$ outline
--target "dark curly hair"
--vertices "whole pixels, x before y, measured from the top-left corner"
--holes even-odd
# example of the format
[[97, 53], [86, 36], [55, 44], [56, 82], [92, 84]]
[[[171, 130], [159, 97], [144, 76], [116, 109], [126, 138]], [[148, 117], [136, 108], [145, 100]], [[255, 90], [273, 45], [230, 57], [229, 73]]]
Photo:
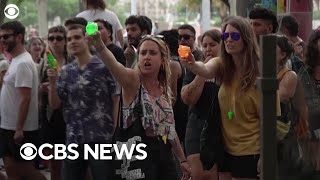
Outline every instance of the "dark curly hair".
[[127, 26], [129, 24], [137, 24], [139, 27], [141, 31], [141, 32], [146, 31], [147, 34], [151, 34], [152, 28], [152, 23], [151, 19], [145, 16], [133, 15], [129, 16], [125, 21], [125, 25]]
[[178, 56], [178, 50], [179, 46], [178, 41], [178, 35], [179, 37], [178, 30], [176, 29], [170, 29], [172, 30], [168, 30], [160, 32], [159, 35], [165, 36], [164, 37], [164, 39], [170, 50], [171, 54], [171, 56]]
[[311, 69], [317, 65], [318, 58], [320, 58], [317, 43], [320, 38], [320, 30], [316, 29], [318, 30], [313, 31], [309, 38], [307, 45], [306, 56], [306, 63]]
[[282, 16], [284, 17], [279, 18], [279, 23], [281, 23], [280, 26], [280, 31], [282, 27], [286, 28], [290, 36], [298, 36], [299, 30], [299, 25], [295, 17], [288, 15], [286, 16]]
[[273, 27], [272, 33], [276, 33], [278, 28], [278, 23], [276, 15], [270, 10], [269, 10], [265, 8], [257, 7], [250, 11], [249, 16], [250, 19], [262, 19], [267, 20], [271, 22]]
[[287, 60], [291, 57], [294, 51], [293, 44], [289, 41], [287, 37], [283, 35], [278, 34], [274, 36], [278, 37], [277, 38], [277, 43], [278, 47], [282, 50], [281, 51], [286, 53], [286, 57], [281, 60], [280, 65], [282, 65], [286, 64]]

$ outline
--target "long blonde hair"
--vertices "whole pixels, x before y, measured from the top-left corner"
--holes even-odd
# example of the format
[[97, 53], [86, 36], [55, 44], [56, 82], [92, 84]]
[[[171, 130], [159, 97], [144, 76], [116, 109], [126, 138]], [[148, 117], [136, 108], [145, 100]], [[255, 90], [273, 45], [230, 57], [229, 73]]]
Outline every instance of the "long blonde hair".
[[[237, 29], [239, 32], [244, 44], [243, 53], [243, 59], [241, 73], [241, 78], [240, 91], [245, 91], [254, 85], [259, 74], [259, 66], [258, 68], [259, 60], [259, 51], [257, 42], [256, 37], [248, 21], [241, 17], [236, 16], [229, 19], [224, 25], [221, 32], [225, 32], [227, 25], [230, 25]], [[224, 43], [221, 43], [221, 56], [223, 65], [222, 70], [222, 74], [224, 83], [230, 84], [233, 79], [236, 68], [231, 55], [227, 53], [225, 47]]]
[[[160, 67], [158, 75], [158, 79], [160, 86], [162, 89], [166, 99], [171, 103], [172, 93], [170, 86], [170, 79], [171, 75], [170, 64], [170, 51], [166, 43], [162, 40], [156, 37], [149, 35], [151, 36], [144, 37], [144, 38], [140, 40], [137, 50], [138, 50], [138, 54], [137, 61], [139, 61], [139, 55], [140, 47], [142, 44], [144, 42], [148, 40], [155, 42], [159, 47], [162, 59], [162, 64]], [[138, 65], [140, 63], [136, 63], [135, 68], [136, 69], [140, 71]]]

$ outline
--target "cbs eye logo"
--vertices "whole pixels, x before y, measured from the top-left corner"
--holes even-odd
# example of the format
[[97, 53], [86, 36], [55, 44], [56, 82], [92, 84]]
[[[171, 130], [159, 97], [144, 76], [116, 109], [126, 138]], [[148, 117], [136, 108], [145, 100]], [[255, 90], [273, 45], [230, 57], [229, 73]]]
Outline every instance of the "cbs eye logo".
[[20, 149], [20, 155], [23, 159], [28, 160], [32, 160], [36, 157], [37, 153], [37, 149], [36, 146], [31, 143], [26, 143], [22, 145]]
[[14, 19], [18, 17], [19, 13], [19, 8], [14, 4], [8, 4], [4, 9], [4, 15], [9, 19]]

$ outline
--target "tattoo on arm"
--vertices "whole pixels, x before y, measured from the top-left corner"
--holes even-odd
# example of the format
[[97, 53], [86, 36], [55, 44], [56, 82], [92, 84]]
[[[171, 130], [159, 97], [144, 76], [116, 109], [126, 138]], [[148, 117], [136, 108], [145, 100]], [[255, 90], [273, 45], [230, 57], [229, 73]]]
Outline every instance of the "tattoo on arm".
[[197, 84], [193, 85], [190, 84], [188, 87], [189, 90], [187, 95], [190, 96], [192, 95], [193, 91], [201, 86], [202, 85]]

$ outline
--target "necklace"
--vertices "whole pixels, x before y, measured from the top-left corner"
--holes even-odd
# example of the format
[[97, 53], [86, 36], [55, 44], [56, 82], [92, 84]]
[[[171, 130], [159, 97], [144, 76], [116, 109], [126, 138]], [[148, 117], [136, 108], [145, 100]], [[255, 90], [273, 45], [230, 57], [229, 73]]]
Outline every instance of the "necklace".
[[235, 98], [233, 93], [232, 95], [232, 99], [230, 105], [230, 109], [227, 113], [228, 120], [231, 121], [233, 120], [235, 107]]
[[238, 81], [237, 80], [233, 80], [232, 84], [231, 82], [230, 90], [232, 90], [228, 92], [230, 92], [230, 97], [229, 102], [230, 102], [229, 106], [230, 108], [226, 115], [227, 115], [228, 121], [230, 121], [230, 122], [234, 119], [235, 115], [236, 98], [238, 83]]
[[227, 116], [228, 116], [228, 120], [231, 121], [233, 118], [233, 112], [232, 111], [228, 111]]

